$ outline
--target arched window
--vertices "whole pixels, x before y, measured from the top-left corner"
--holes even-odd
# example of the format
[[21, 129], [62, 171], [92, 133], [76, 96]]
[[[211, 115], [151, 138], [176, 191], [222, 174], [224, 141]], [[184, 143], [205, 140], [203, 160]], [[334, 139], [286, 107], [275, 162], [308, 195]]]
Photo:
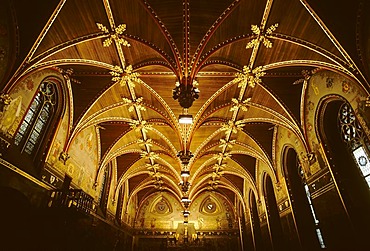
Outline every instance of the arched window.
[[52, 120], [55, 115], [56, 106], [57, 102], [57, 91], [56, 84], [50, 80], [47, 79], [42, 82], [36, 95], [33, 100], [31, 105], [28, 110], [21, 124], [15, 137], [15, 144], [21, 148], [21, 152], [24, 152], [30, 155], [36, 156], [36, 154], [40, 148], [42, 140], [45, 136], [47, 131], [50, 126]]
[[350, 105], [346, 102], [347, 103], [343, 103], [339, 110], [338, 115], [338, 123], [340, 128], [343, 141], [346, 142], [358, 167], [360, 169], [361, 175], [365, 180], [369, 188], [370, 186], [370, 161], [368, 151], [369, 147], [369, 143], [367, 138], [361, 126], [357, 120], [353, 111]]
[[304, 171], [296, 153], [292, 148], [287, 148], [284, 154], [284, 170], [286, 182], [291, 202], [296, 229], [298, 232], [300, 242], [302, 246], [308, 250], [316, 250], [320, 248], [326, 248], [319, 223], [312, 200], [310, 191], [304, 173]]
[[100, 191], [100, 196], [99, 201], [100, 199], [100, 204], [99, 204], [102, 211], [105, 215], [107, 208], [109, 195], [111, 176], [111, 163], [109, 163], [107, 167], [105, 169], [103, 174], [101, 190]]

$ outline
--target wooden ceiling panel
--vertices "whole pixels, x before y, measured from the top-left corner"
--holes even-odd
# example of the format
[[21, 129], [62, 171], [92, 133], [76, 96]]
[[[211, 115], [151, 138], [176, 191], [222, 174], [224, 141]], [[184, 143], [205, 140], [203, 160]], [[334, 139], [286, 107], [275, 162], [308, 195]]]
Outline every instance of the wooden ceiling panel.
[[[266, 3], [266, 1], [253, 0], [251, 1], [239, 1], [234, 9], [233, 9], [231, 14], [224, 19], [213, 35], [205, 48], [203, 56], [208, 52], [218, 45], [223, 43], [227, 41], [239, 41], [240, 39], [244, 39], [251, 35], [251, 25], [255, 24], [259, 25], [261, 21]], [[243, 59], [244, 57], [240, 56], [240, 50], [236, 58]], [[240, 43], [244, 44], [244, 49], [248, 41], [243, 41]], [[254, 14], [247, 14], [252, 13]]]
[[121, 122], [117, 122], [109, 121], [111, 122], [106, 122], [99, 124], [100, 129], [101, 155], [102, 153], [102, 157], [108, 149], [122, 136], [130, 130], [131, 130], [128, 124], [126, 124]]
[[247, 155], [241, 154], [233, 154], [232, 157], [232, 159], [236, 162], [243, 168], [249, 172], [254, 179], [256, 179], [256, 159], [253, 157]]
[[270, 158], [272, 161], [272, 146], [274, 130], [274, 125], [270, 123], [263, 123], [259, 122], [261, 123], [248, 123], [243, 127], [243, 131], [249, 135], [258, 142]]
[[[171, 48], [171, 44], [167, 41], [165, 33], [163, 31], [163, 27], [160, 26], [155, 19], [153, 14], [151, 14], [151, 10], [148, 9], [144, 1], [122, 0], [124, 1], [111, 1], [111, 7], [113, 15], [117, 24], [127, 24], [127, 29], [126, 34], [139, 39], [146, 43], [149, 43], [162, 50], [174, 60], [174, 55]], [[175, 8], [170, 12], [166, 13], [172, 13], [176, 10], [179, 10], [179, 8]], [[179, 17], [181, 20], [181, 15], [175, 15], [175, 17]], [[157, 1], [158, 3], [162, 3], [162, 1]], [[162, 15], [158, 16], [162, 19]], [[168, 7], [170, 5], [164, 5]], [[180, 2], [181, 6], [183, 4]], [[156, 9], [153, 10], [157, 11]]]
[[[140, 159], [140, 155], [137, 153], [129, 153], [131, 154], [127, 154], [119, 156], [116, 158], [117, 162], [117, 174], [118, 180], [121, 176], [121, 175], [125, 173], [136, 161]], [[131, 189], [130, 190], [131, 192]]]
[[96, 24], [97, 22], [103, 24], [107, 27], [109, 27], [107, 17], [105, 13], [102, 0], [90, 0], [88, 1], [66, 1], [57, 17], [48, 31], [37, 50], [36, 55], [49, 49], [57, 45], [59, 45], [77, 38], [100, 32]]

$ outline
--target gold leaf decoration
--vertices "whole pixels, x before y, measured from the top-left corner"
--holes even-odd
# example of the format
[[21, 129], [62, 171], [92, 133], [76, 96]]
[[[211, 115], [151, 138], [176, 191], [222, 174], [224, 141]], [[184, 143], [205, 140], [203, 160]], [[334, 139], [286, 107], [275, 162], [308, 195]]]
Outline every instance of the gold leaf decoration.
[[214, 158], [218, 161], [223, 161], [227, 159], [231, 158], [232, 155], [229, 153], [227, 152], [223, 153], [221, 152], [217, 154], [214, 154], [213, 158]]
[[154, 161], [154, 160], [159, 158], [159, 155], [157, 153], [153, 152], [143, 152], [140, 154], [142, 158], [144, 158], [148, 159], [152, 161]]
[[237, 140], [232, 140], [226, 141], [226, 139], [222, 139], [221, 137], [220, 142], [219, 148], [228, 147], [232, 148], [236, 141]]
[[133, 70], [132, 65], [128, 65], [124, 70], [125, 74], [122, 77], [121, 85], [126, 84], [132, 87], [135, 87], [135, 82], [139, 82], [139, 78], [137, 77], [141, 76], [136, 72], [133, 72]]
[[235, 122], [231, 120], [229, 120], [228, 123], [223, 125], [221, 129], [223, 131], [225, 131], [225, 135], [231, 134], [232, 133], [236, 133], [244, 127], [244, 123], [240, 122], [242, 121], [237, 121]]
[[231, 82], [238, 83], [239, 83], [238, 86], [243, 88], [247, 86], [247, 85], [252, 88], [254, 88], [256, 84], [260, 84], [262, 82], [261, 77], [265, 75], [266, 74], [263, 70], [263, 67], [261, 66], [254, 68], [256, 69], [251, 70], [248, 66], [244, 66], [242, 72], [240, 72], [236, 73], [236, 78]]
[[272, 32], [276, 30], [278, 26], [278, 23], [272, 25], [266, 30], [265, 34], [262, 33], [261, 28], [256, 25], [251, 25], [251, 30], [257, 37], [248, 42], [246, 46], [246, 49], [250, 49], [258, 45], [261, 41], [265, 47], [268, 48], [272, 48], [272, 43], [267, 37], [271, 35], [272, 33]]
[[103, 45], [104, 47], [108, 47], [115, 41], [120, 45], [124, 46], [129, 47], [131, 46], [127, 40], [123, 38], [123, 33], [126, 29], [126, 24], [121, 24], [117, 27], [110, 33], [107, 27], [100, 23], [96, 23], [97, 27], [103, 32], [110, 35], [110, 36], [103, 41]]
[[244, 111], [247, 111], [248, 110], [248, 106], [246, 105], [251, 99], [252, 98], [247, 98], [247, 99], [243, 101], [239, 101], [238, 99], [234, 98], [232, 98], [232, 102], [235, 104], [230, 108], [230, 111], [236, 111], [240, 109]]
[[140, 146], [149, 147], [153, 146], [152, 141], [152, 139], [148, 139], [144, 140], [142, 139], [138, 139], [137, 142], [139, 145]]
[[140, 130], [144, 133], [146, 133], [150, 130], [152, 129], [152, 125], [149, 124], [144, 120], [140, 121], [136, 121], [131, 123], [129, 123], [131, 128], [137, 132], [141, 131]]

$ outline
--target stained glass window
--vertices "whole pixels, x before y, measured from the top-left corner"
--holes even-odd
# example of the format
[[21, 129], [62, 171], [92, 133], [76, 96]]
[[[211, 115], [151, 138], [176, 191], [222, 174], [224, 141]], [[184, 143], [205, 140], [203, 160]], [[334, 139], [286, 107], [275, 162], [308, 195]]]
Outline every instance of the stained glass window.
[[45, 79], [41, 84], [39, 89], [33, 100], [15, 137], [15, 145], [22, 146], [21, 151], [31, 155], [37, 150], [43, 136], [50, 123], [54, 110], [57, 98], [56, 87], [54, 83]]
[[366, 144], [368, 141], [362, 128], [358, 121], [352, 108], [348, 103], [344, 103], [339, 110], [338, 119], [339, 126], [341, 130], [342, 136], [343, 141], [346, 142], [359, 169], [363, 177], [369, 188], [370, 188], [370, 160], [368, 152], [366, 149]]

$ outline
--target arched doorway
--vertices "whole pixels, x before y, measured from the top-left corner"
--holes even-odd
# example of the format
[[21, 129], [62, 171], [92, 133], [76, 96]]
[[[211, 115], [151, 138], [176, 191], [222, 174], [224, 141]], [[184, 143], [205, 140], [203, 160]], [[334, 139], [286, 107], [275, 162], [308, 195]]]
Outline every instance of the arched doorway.
[[284, 237], [280, 220], [280, 217], [277, 205], [275, 193], [272, 181], [270, 176], [269, 175], [265, 175], [265, 184], [264, 193], [266, 204], [266, 209], [267, 211], [269, 228], [271, 241], [272, 242], [273, 250], [277, 251], [279, 250], [284, 251], [286, 250], [285, 243], [285, 239]]
[[[331, 211], [333, 216], [327, 227], [328, 231], [328, 246], [332, 245], [337, 250], [347, 250], [344, 248], [350, 248], [353, 250], [367, 250], [367, 234], [370, 230], [370, 198], [369, 187], [363, 174], [361, 169], [360, 156], [357, 156], [359, 148], [365, 154], [369, 153], [368, 140], [361, 127], [350, 104], [341, 98], [337, 98], [325, 101], [321, 107], [319, 121], [319, 136], [324, 148], [330, 167], [333, 177], [337, 186], [338, 194], [341, 199], [342, 205], [335, 207], [333, 202]], [[365, 156], [365, 161], [368, 162], [368, 156]]]
[[261, 232], [260, 225], [260, 221], [257, 206], [256, 200], [253, 192], [250, 192], [250, 198], [249, 202], [250, 208], [250, 219], [253, 237], [254, 250], [257, 251], [264, 250], [263, 248]]
[[320, 249], [320, 242], [323, 249], [325, 246], [321, 235], [321, 231], [318, 224], [319, 224], [312, 202], [308, 186], [305, 180], [303, 170], [298, 160], [296, 152], [291, 148], [287, 148], [284, 153], [284, 173], [292, 208], [292, 210], [300, 243], [303, 250], [316, 250]]

